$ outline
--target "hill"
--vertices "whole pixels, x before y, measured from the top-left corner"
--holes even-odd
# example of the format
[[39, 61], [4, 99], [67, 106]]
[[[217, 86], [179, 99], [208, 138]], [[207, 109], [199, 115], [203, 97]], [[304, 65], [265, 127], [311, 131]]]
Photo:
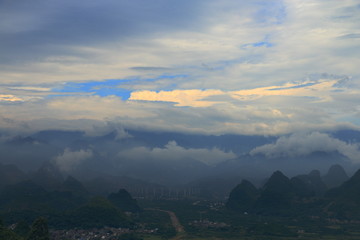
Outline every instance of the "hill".
[[329, 188], [333, 188], [339, 186], [343, 183], [349, 179], [349, 178], [345, 171], [341, 165], [335, 164], [337, 165], [332, 165], [325, 176], [324, 175], [322, 179], [327, 186]]
[[250, 182], [246, 180], [242, 180], [242, 182], [233, 189], [230, 194], [226, 206], [229, 209], [238, 212], [246, 212], [251, 211], [255, 202], [258, 197], [259, 192], [254, 185]]

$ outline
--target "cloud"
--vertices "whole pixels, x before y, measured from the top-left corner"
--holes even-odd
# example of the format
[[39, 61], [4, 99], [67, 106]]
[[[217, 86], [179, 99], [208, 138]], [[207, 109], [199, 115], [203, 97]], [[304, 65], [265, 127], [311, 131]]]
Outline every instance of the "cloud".
[[115, 140], [119, 140], [133, 137], [124, 129], [124, 127], [118, 122], [114, 122], [109, 121], [102, 123], [102, 122], [94, 124], [92, 129], [87, 129], [86, 134], [90, 136], [103, 136], [107, 134], [114, 133], [115, 133]]
[[162, 148], [154, 148], [152, 149], [144, 147], [138, 147], [126, 150], [119, 152], [118, 157], [133, 160], [144, 160], [149, 161], [153, 160], [168, 161], [180, 161], [186, 159], [191, 159], [199, 161], [204, 163], [208, 165], [214, 165], [220, 162], [237, 157], [233, 152], [224, 152], [218, 148], [206, 149], [184, 148], [180, 146], [174, 141], [170, 141]]
[[[347, 118], [353, 116], [358, 110], [353, 106], [352, 101], [359, 98], [358, 94], [350, 95], [346, 93], [336, 93], [336, 102], [314, 104], [314, 99], [309, 98], [274, 96], [266, 96], [255, 100], [245, 101], [234, 99], [229, 101], [209, 100], [218, 103], [207, 107], [182, 107], [174, 106], [174, 103], [145, 101], [124, 101], [120, 98], [115, 96], [102, 97], [98, 96], [67, 96], [44, 99], [38, 101], [22, 102], [14, 104], [0, 104], [0, 109], [3, 118], [11, 121], [0, 121], [0, 125], [3, 129], [29, 132], [51, 129], [82, 130], [91, 135], [96, 133], [94, 126], [106, 126], [106, 122], [112, 122], [121, 126], [126, 129], [144, 129], [152, 131], [172, 131], [189, 133], [212, 134], [218, 135], [227, 133], [253, 135], [279, 135], [291, 133], [295, 131], [320, 131], [344, 128], [356, 128], [356, 126], [348, 122]], [[336, 119], [343, 116], [344, 120]], [[334, 109], [339, 109], [335, 114]]]
[[339, 81], [335, 80], [330, 80], [326, 79], [324, 80], [315, 82], [311, 82], [296, 84], [289, 83], [282, 86], [275, 86], [245, 90], [236, 91], [232, 92], [232, 96], [241, 100], [252, 99], [267, 96], [274, 96], [307, 97], [312, 97], [321, 99], [321, 101], [331, 101], [329, 94], [334, 88], [333, 86]]
[[7, 87], [11, 90], [21, 90], [25, 91], [40, 92], [50, 92], [51, 90], [51, 88], [40, 87], [30, 86], [19, 86], [17, 87]]
[[23, 101], [23, 99], [15, 96], [13, 95], [5, 94], [1, 94], [0, 97], [0, 101], [9, 102], [14, 102]]
[[[336, 0], [322, 1], [283, 0], [237, 1], [204, 1], [146, 0], [123, 1], [107, 0], [99, 2], [90, 1], [51, 1], [39, 0], [32, 4], [19, 1], [0, 1], [0, 110], [4, 118], [13, 120], [14, 124], [0, 122], [1, 129], [18, 124], [21, 129], [59, 128], [86, 129], [91, 133], [94, 123], [101, 125], [108, 121], [119, 122], [125, 127], [144, 128], [152, 130], [168, 130], [214, 134], [234, 133], [249, 134], [286, 134], [296, 131], [358, 126], [360, 83], [359, 58], [360, 50], [358, 38], [360, 23], [358, 0], [340, 1]], [[349, 81], [341, 82], [341, 76], [345, 76]], [[70, 86], [83, 87], [76, 91]], [[124, 101], [130, 95], [132, 100]]]
[[333, 138], [327, 134], [318, 132], [312, 132], [310, 133], [298, 133], [287, 136], [280, 137], [274, 144], [268, 144], [261, 146], [257, 147], [250, 152], [251, 155], [262, 154], [269, 158], [288, 157], [294, 157], [305, 156], [318, 151], [327, 152], [329, 153], [337, 151], [338, 152], [349, 158], [352, 162], [356, 163], [360, 163], [360, 149], [358, 144], [349, 144], [340, 140]]
[[66, 148], [62, 154], [54, 158], [54, 160], [59, 169], [65, 172], [68, 172], [74, 169], [78, 166], [83, 162], [92, 157], [93, 157], [93, 153], [92, 150], [88, 149], [82, 149], [78, 151], [73, 151], [67, 148]]
[[352, 34], [348, 34], [338, 37], [341, 39], [356, 38], [360, 38], [360, 34], [356, 33], [350, 33]]
[[191, 90], [184, 90], [162, 91], [158, 92], [150, 91], [142, 91], [132, 92], [129, 100], [133, 100], [156, 101], [173, 102], [177, 103], [176, 106], [184, 106], [201, 107], [205, 107], [213, 105], [213, 102], [205, 101], [200, 101], [207, 97], [216, 95], [220, 95], [225, 94], [219, 90], [201, 90], [193, 89]]
[[[344, 84], [341, 84], [343, 77], [339, 79], [318, 79], [315, 81], [309, 81], [298, 83], [287, 83], [283, 85], [273, 86], [242, 90], [226, 91], [210, 89], [206, 90], [192, 89], [187, 90], [155, 91], [151, 91], [147, 90], [143, 91], [136, 91], [131, 93], [129, 100], [156, 101], [173, 102], [178, 106], [205, 107], [209, 107], [222, 101], [215, 101], [216, 97], [221, 100], [226, 95], [237, 100], [246, 101], [257, 99], [268, 96], [297, 97], [304, 97], [317, 99], [316, 102], [328, 102], [332, 101], [331, 95], [335, 95], [331, 92], [339, 89], [343, 89]], [[209, 101], [211, 99], [214, 101]]]
[[[201, 1], [184, 1], [180, 4], [172, 0], [168, 1], [160, 0], [149, 2], [143, 0], [123, 1], [106, 0], [101, 2], [90, 2], [81, 0], [76, 2], [68, 1], [64, 1], [58, 2], [54, 1], [50, 4], [46, 1], [40, 0], [30, 5], [24, 2], [13, 2], [7, 1], [1, 3], [1, 16], [0, 32], [4, 37], [3, 42], [10, 46], [18, 46], [18, 50], [13, 54], [18, 57], [23, 50], [22, 56], [29, 58], [29, 48], [36, 48], [41, 51], [34, 57], [38, 57], [45, 54], [55, 54], [57, 47], [93, 44], [108, 40], [110, 38], [118, 40], [131, 36], [145, 36], [150, 33], [166, 30], [173, 28], [191, 27], [191, 23], [197, 18], [196, 10], [200, 7]], [[9, 53], [4, 47], [2, 59], [6, 57], [10, 58]], [[40, 45], [51, 43], [53, 49]], [[65, 49], [57, 49], [64, 51], [69, 54]]]
[[21, 84], [10, 85], [6, 85], [0, 84], [0, 102], [18, 102], [37, 101], [51, 94], [51, 88], [40, 86], [28, 86]]
[[131, 69], [139, 71], [159, 71], [161, 72], [174, 70], [170, 68], [158, 67], [153, 67], [149, 66], [145, 67], [137, 66], [139, 67], [132, 67]]
[[[2, 5], [0, 31], [2, 42], [2, 55], [4, 66], [1, 70], [1, 82], [53, 82], [116, 79], [140, 74], [147, 76], [160, 71], [169, 72], [187, 72], [190, 77], [176, 83], [182, 89], [229, 89], [238, 89], [240, 85], [246, 89], [274, 85], [302, 77], [310, 72], [340, 72], [352, 75], [358, 74], [357, 68], [358, 44], [350, 38], [339, 40], [340, 36], [355, 34], [359, 26], [356, 0], [344, 1], [317, 1], [305, 3], [297, 0], [283, 0], [239, 1], [170, 1], [158, 0], [150, 2], [142, 0], [126, 1], [118, 1], [108, 0], [100, 2], [76, 1], [49, 2], [41, 0], [30, 6], [26, 3], [8, 1]], [[245, 44], [255, 45], [260, 43], [271, 43], [272, 47], [240, 48]], [[137, 67], [147, 69], [146, 73], [139, 73]], [[212, 71], [201, 66], [212, 66]]]

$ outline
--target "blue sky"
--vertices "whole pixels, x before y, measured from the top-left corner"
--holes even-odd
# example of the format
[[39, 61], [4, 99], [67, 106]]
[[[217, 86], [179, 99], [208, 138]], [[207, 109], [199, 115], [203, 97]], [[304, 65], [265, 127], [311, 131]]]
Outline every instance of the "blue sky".
[[87, 130], [105, 121], [117, 122], [126, 127], [173, 131], [218, 134], [231, 133], [264, 135], [279, 135], [302, 131], [325, 130], [343, 128], [359, 128], [360, 108], [359, 64], [360, 44], [360, 9], [358, 0], [331, 1], [272, 0], [246, 1], [214, 0], [193, 0], [177, 1], [173, 0], [95, 1], [50, 1], [40, 0], [30, 4], [25, 1], [0, 1], [0, 128], [18, 131], [33, 131], [50, 128]]
[[[151, 83], [165, 79], [170, 80], [175, 80], [181, 78], [185, 78], [189, 76], [185, 75], [168, 75], [164, 74], [153, 78], [142, 79], [138, 78], [128, 79], [108, 79], [101, 81], [75, 82], [68, 82], [56, 88], [51, 89], [52, 92], [56, 93], [57, 96], [66, 95], [73, 95], [82, 94], [97, 95], [102, 97], [111, 96], [115, 96], [119, 97], [123, 100], [128, 100], [131, 94], [135, 89], [130, 88], [135, 82], [142, 83]], [[175, 82], [167, 87], [163, 86], [160, 90], [166, 90], [170, 91], [177, 87]]]

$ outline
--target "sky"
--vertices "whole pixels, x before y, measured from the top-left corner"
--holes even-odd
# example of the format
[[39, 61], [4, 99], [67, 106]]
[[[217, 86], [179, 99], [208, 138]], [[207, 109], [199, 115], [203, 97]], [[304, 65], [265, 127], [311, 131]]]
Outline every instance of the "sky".
[[50, 129], [81, 130], [91, 134], [101, 133], [110, 123], [125, 128], [221, 135], [231, 133], [250, 135], [285, 135], [299, 132], [326, 131], [347, 128], [360, 129], [360, 0], [245, 0], [241, 1], [221, 0], [76, 0], [48, 0], [20, 1], [0, 0], [0, 130], [22, 133]]

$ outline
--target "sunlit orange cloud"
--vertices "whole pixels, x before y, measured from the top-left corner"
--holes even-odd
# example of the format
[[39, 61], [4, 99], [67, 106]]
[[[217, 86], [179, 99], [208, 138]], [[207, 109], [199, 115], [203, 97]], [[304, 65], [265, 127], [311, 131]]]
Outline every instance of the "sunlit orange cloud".
[[296, 84], [286, 84], [282, 86], [274, 86], [259, 88], [245, 90], [233, 91], [229, 94], [234, 98], [241, 100], [246, 100], [250, 99], [259, 98], [263, 96], [305, 96], [316, 97], [320, 98], [324, 101], [329, 100], [328, 91], [332, 90], [334, 84], [338, 82], [335, 80], [331, 81], [325, 81], [317, 83], [312, 85], [300, 87]]
[[338, 81], [335, 80], [331, 81], [325, 81], [303, 86], [296, 84], [287, 84], [280, 86], [271, 86], [267, 87], [243, 90], [225, 92], [220, 90], [200, 90], [196, 89], [188, 90], [183, 90], [161, 91], [160, 92], [144, 90], [144, 91], [133, 92], [128, 100], [156, 101], [165, 102], [174, 102], [178, 106], [205, 107], [211, 106], [219, 102], [217, 101], [203, 101], [207, 97], [221, 95], [230, 95], [232, 98], [245, 101], [252, 99], [260, 98], [264, 96], [299, 96], [316, 97], [321, 99], [321, 101], [327, 101], [331, 99], [328, 94], [329, 91], [333, 89], [333, 85]]
[[24, 100], [20, 98], [13, 95], [5, 94], [0, 94], [0, 101], [11, 102], [23, 101]]
[[172, 102], [177, 103], [176, 106], [183, 106], [202, 107], [206, 107], [210, 106], [215, 103], [211, 101], [201, 101], [203, 99], [210, 96], [227, 94], [220, 90], [202, 90], [194, 89], [192, 90], [184, 90], [162, 91], [158, 92], [152, 91], [140, 91], [131, 93], [129, 100], [157, 101], [168, 102]]

